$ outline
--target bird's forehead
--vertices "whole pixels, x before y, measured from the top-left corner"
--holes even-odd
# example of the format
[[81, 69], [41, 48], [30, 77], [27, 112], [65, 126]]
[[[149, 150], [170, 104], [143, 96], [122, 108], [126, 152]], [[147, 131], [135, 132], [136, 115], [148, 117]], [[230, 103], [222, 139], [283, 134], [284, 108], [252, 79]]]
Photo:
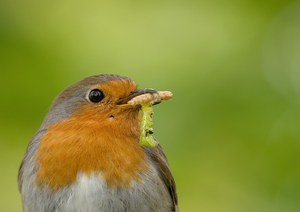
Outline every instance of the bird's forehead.
[[111, 80], [103, 83], [99, 83], [94, 85], [89, 88], [92, 89], [99, 89], [103, 91], [106, 96], [109, 96], [115, 98], [120, 98], [124, 97], [128, 95], [133, 91], [137, 89], [137, 86], [134, 81], [125, 79], [120, 79], [116, 80]]

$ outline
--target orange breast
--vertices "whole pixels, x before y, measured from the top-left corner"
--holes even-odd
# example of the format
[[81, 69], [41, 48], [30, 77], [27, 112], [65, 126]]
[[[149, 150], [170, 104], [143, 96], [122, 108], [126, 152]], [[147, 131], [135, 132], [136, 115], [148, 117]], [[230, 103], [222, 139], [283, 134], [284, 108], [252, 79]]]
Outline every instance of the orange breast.
[[48, 184], [50, 188], [57, 189], [71, 184], [76, 181], [77, 173], [83, 173], [89, 175], [93, 173], [101, 173], [108, 185], [113, 187], [124, 186], [128, 186], [134, 180], [139, 180], [139, 174], [149, 168], [145, 161], [145, 154], [143, 149], [139, 144], [139, 116], [138, 112], [133, 110], [121, 111], [113, 118], [109, 118], [108, 114], [95, 114], [94, 109], [86, 108], [82, 113], [54, 125], [50, 126], [45, 134], [41, 139], [39, 149], [37, 155], [38, 166], [37, 179], [37, 184]]

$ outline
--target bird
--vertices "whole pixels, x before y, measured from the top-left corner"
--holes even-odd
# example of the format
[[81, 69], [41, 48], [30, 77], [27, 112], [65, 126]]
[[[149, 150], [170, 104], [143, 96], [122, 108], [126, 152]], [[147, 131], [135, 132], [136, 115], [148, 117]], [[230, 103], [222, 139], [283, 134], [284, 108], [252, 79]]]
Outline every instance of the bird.
[[151, 212], [179, 212], [176, 185], [167, 160], [160, 144], [153, 146], [141, 145], [139, 141], [140, 137], [141, 110], [142, 106], [138, 103], [128, 104], [130, 100], [145, 94], [152, 95], [158, 92], [153, 89], [138, 89], [136, 83], [128, 77], [112, 74], [100, 74], [90, 76], [64, 89], [54, 100], [40, 127], [29, 143], [25, 154], [20, 166], [18, 176], [18, 185], [21, 195], [23, 212]]

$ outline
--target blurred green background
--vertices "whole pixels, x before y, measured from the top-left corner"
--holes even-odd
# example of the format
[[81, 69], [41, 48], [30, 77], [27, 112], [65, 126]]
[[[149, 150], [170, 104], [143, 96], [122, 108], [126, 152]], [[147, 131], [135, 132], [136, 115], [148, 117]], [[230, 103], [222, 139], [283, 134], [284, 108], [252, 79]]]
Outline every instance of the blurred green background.
[[65, 87], [87, 76], [100, 73], [114, 73], [128, 76], [134, 79], [141, 88], [150, 87], [161, 90], [172, 90], [175, 100], [156, 106], [155, 122], [156, 136], [164, 148], [170, 162], [177, 185], [181, 211], [228, 212], [300, 212], [300, 39], [300, 2], [288, 0], [282, 1], [237, 0], [161, 1], [73, 1], [0, 0], [0, 93], [1, 97], [0, 114], [0, 211], [21, 211], [21, 202], [17, 187], [17, 172], [27, 144], [41, 123], [53, 98]]

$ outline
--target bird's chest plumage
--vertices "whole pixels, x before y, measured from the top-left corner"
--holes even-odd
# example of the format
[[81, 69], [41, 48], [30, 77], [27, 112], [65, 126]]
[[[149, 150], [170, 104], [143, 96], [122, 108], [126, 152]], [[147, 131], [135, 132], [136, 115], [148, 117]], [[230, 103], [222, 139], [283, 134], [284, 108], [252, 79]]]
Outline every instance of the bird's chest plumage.
[[[118, 212], [129, 211], [135, 212], [140, 211], [170, 211], [171, 205], [171, 201], [169, 193], [160, 176], [155, 165], [147, 156], [143, 148], [138, 143], [139, 133], [139, 129], [132, 126], [120, 125], [113, 125], [115, 130], [111, 131], [111, 125], [97, 126], [92, 122], [86, 122], [82, 128], [83, 123], [76, 119], [76, 124], [63, 122], [48, 129], [41, 137], [38, 146], [38, 150], [28, 163], [24, 164], [26, 172], [23, 174], [27, 182], [23, 184], [24, 202], [24, 212], [40, 211], [53, 212], [97, 212], [101, 211], [106, 212], [114, 211]], [[122, 133], [123, 129], [127, 131]]]
[[51, 126], [41, 138], [36, 157], [37, 161], [37, 184], [41, 185], [45, 185], [54, 190], [68, 186], [75, 182], [79, 173], [82, 173], [88, 176], [94, 173], [100, 173], [107, 184], [112, 187], [125, 187], [130, 185], [132, 181], [139, 181], [141, 173], [147, 171], [148, 167], [144, 150], [139, 144], [139, 127], [138, 122], [129, 121], [125, 122], [120, 118], [115, 118], [102, 121], [100, 120], [92, 121], [79, 116]]

